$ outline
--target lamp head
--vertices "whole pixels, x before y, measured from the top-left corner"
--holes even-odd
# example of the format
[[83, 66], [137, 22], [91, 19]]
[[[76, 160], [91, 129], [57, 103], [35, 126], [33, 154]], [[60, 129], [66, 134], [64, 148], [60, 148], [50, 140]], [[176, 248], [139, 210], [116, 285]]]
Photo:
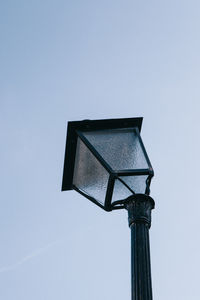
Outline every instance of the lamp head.
[[141, 193], [149, 195], [151, 178], [153, 177], [153, 170], [142, 141], [140, 134], [142, 123], [142, 118], [127, 118], [125, 119], [88, 120], [68, 122], [68, 126], [62, 186], [62, 191], [74, 189], [93, 202], [107, 211], [124, 208], [124, 200], [128, 197], [134, 194]]

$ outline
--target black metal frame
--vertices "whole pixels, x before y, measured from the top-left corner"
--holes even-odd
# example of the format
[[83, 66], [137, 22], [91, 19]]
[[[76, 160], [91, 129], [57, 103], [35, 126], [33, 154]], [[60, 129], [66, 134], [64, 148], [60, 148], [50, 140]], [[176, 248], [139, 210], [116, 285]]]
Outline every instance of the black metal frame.
[[72, 183], [75, 159], [77, 140], [77, 135], [76, 131], [79, 130], [84, 131], [108, 129], [121, 128], [137, 127], [141, 131], [142, 122], [143, 118], [126, 118], [124, 119], [112, 119], [94, 120], [72, 121], [68, 122], [65, 153], [64, 164], [62, 187], [62, 191], [69, 190], [73, 189]]
[[[148, 175], [147, 182], [147, 187], [145, 193], [149, 194], [149, 187], [151, 179], [154, 176], [152, 167], [141, 138], [140, 133], [143, 118], [129, 118], [127, 119], [116, 119], [98, 120], [92, 121], [88, 120], [71, 122], [68, 123], [68, 127], [67, 136], [65, 156], [64, 166], [62, 187], [62, 191], [74, 189], [81, 194], [100, 207], [107, 211], [124, 208], [124, 204], [123, 201], [116, 201], [111, 204], [111, 202], [115, 180], [120, 176], [141, 175]], [[87, 139], [81, 132], [91, 131], [115, 129], [122, 129], [124, 128], [134, 128], [139, 139], [139, 141], [149, 168], [147, 169], [113, 170], [109, 165], [90, 143]], [[104, 205], [100, 204], [97, 200], [78, 188], [73, 185], [73, 174], [74, 170], [75, 160], [77, 142], [78, 136], [107, 171], [110, 175], [109, 177]]]

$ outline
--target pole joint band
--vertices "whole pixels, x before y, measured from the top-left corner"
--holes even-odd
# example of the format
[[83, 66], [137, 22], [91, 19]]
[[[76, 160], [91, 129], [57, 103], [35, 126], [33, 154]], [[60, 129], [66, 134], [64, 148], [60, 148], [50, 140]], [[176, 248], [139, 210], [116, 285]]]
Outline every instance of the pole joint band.
[[140, 223], [147, 224], [150, 229], [151, 223], [151, 210], [155, 207], [155, 203], [153, 199], [149, 196], [144, 194], [134, 194], [126, 199], [125, 203], [125, 207], [128, 211], [128, 218], [129, 226], [130, 228], [133, 224]]

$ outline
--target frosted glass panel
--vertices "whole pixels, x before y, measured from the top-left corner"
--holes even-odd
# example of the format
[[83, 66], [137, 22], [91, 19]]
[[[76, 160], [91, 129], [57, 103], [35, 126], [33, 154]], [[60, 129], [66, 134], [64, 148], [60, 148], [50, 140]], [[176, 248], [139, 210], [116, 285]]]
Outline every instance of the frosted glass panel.
[[[124, 176], [118, 177], [126, 184], [124, 184], [117, 179], [115, 182], [113, 193], [112, 202], [119, 200], [122, 200], [130, 196], [134, 193], [143, 193], [144, 195], [146, 188], [146, 180], [148, 176], [146, 175], [141, 175], [139, 176]], [[130, 191], [126, 186], [127, 184], [133, 192]]]
[[148, 177], [148, 175], [141, 175], [139, 176], [127, 176], [119, 177], [136, 193], [145, 193], [146, 187], [146, 180]]
[[129, 190], [126, 186], [117, 179], [115, 181], [113, 193], [112, 199], [111, 203], [112, 202], [119, 200], [123, 200], [132, 195], [133, 193], [130, 191]]
[[127, 128], [123, 129], [118, 129], [104, 130], [88, 132], [83, 132], [84, 135], [97, 151], [110, 166], [114, 170], [139, 169], [144, 169], [148, 168], [148, 165], [142, 149], [135, 129], [133, 128]]
[[73, 183], [76, 187], [89, 195], [94, 198], [103, 205], [104, 205], [106, 193], [109, 174], [103, 167], [90, 151], [78, 137], [77, 146], [75, 164], [74, 172]]

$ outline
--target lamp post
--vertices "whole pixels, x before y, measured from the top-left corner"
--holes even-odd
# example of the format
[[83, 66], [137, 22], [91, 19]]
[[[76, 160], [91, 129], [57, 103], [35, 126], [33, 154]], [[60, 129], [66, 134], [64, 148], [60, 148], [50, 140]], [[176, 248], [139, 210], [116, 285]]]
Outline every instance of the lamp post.
[[151, 180], [153, 176], [153, 170], [142, 141], [140, 134], [142, 123], [142, 118], [128, 118], [124, 119], [89, 120], [69, 122], [68, 125], [65, 157], [62, 187], [62, 191], [74, 189], [75, 190], [106, 211], [110, 211], [118, 209], [127, 209], [129, 225], [131, 230], [131, 272], [132, 300], [152, 300], [151, 272], [150, 267], [149, 230], [151, 223], [151, 211], [154, 207], [154, 200], [149, 196]]

